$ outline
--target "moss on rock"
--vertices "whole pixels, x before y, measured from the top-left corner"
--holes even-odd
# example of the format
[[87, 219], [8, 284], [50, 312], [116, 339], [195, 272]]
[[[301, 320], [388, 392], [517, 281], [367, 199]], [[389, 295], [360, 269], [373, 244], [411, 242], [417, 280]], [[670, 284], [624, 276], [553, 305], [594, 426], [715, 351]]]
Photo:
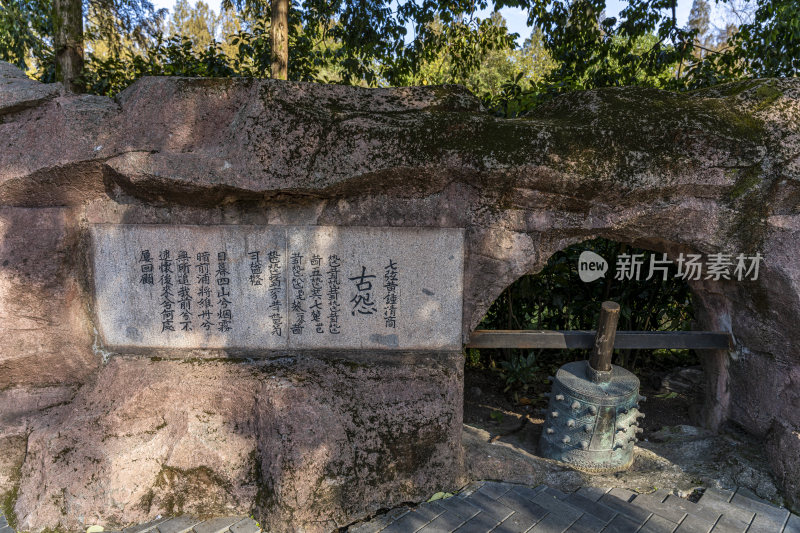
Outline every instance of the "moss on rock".
[[149, 511], [155, 506], [169, 515], [189, 513], [200, 518], [207, 518], [223, 514], [236, 503], [232, 493], [232, 485], [230, 481], [217, 474], [213, 469], [207, 466], [202, 466], [186, 469], [163, 465], [156, 478], [152, 487], [140, 501], [140, 506]]

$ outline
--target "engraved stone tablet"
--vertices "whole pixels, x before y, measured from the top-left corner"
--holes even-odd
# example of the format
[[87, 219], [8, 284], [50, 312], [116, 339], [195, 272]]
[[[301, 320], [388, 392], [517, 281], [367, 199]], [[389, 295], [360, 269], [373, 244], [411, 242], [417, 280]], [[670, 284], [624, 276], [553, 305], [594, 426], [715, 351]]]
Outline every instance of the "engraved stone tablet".
[[260, 349], [302, 348], [453, 349], [461, 348], [461, 324], [464, 235], [461, 229], [332, 227], [314, 226], [240, 226], [96, 225], [92, 228], [96, 323], [104, 343], [111, 348], [165, 348]]

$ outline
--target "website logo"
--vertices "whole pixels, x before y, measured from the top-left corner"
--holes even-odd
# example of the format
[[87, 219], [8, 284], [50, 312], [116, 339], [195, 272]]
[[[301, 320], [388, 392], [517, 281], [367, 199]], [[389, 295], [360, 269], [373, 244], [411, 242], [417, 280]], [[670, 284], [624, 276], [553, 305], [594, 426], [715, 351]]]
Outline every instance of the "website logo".
[[579, 255], [578, 266], [578, 271], [581, 281], [586, 282], [591, 282], [605, 276], [608, 269], [608, 263], [603, 257], [592, 251], [584, 251]]
[[[648, 259], [645, 254], [630, 254], [624, 253], [617, 256], [614, 279], [620, 281], [631, 280], [640, 281], [646, 273], [646, 281], [658, 276], [664, 281], [668, 280], [670, 266], [677, 267], [672, 277], [689, 281], [708, 280], [718, 281], [723, 280], [732, 280], [741, 281], [758, 279], [760, 265], [764, 258], [759, 252], [754, 255], [717, 253], [709, 254], [705, 258], [700, 254], [679, 254], [675, 261], [669, 260], [666, 254], [650, 254]], [[606, 260], [596, 253], [588, 250], [581, 253], [578, 260], [578, 275], [583, 282], [591, 282], [605, 276], [609, 268]]]

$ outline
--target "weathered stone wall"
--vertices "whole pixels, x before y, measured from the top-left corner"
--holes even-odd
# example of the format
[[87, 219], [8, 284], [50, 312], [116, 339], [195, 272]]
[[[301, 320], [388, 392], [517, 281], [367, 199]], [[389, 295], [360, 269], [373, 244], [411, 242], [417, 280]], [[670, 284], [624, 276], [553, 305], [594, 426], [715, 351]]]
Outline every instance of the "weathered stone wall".
[[299, 353], [250, 362], [234, 359], [184, 360], [115, 356], [72, 402], [53, 411], [46, 422], [28, 435], [17, 509], [23, 527], [35, 529], [46, 523], [77, 530], [83, 524], [144, 522], [158, 514], [189, 513], [202, 516], [255, 512], [268, 531], [310, 530], [331, 531], [366, 513], [389, 505], [426, 498], [431, 490], [450, 488], [459, 476], [460, 456], [462, 359], [457, 354], [325, 355]]
[[487, 115], [472, 96], [458, 87], [373, 90], [272, 81], [146, 78], [116, 98], [61, 96], [59, 86], [33, 83], [12, 67], [0, 63], [0, 202], [4, 227], [0, 273], [4, 316], [17, 327], [2, 331], [0, 387], [0, 443], [22, 468], [6, 476], [21, 482], [15, 511], [25, 529], [58, 526], [74, 529], [93, 521], [125, 523], [170, 510], [195, 510], [199, 501], [210, 502], [212, 511], [251, 509], [276, 529], [330, 529], [392, 503], [458, 486], [463, 358], [457, 353], [374, 354], [266, 353], [260, 361], [215, 360], [206, 352], [150, 357], [107, 354], [95, 333], [87, 258], [89, 223], [231, 224], [455, 227], [466, 229], [463, 329], [465, 339], [494, 299], [520, 275], [540, 269], [554, 252], [583, 239], [602, 236], [668, 253], [761, 252], [765, 257], [759, 282], [697, 282], [698, 328], [731, 331], [736, 350], [705, 354], [709, 386], [705, 417], [712, 428], [729, 419], [764, 437], [769, 457], [790, 501], [800, 505], [800, 265], [800, 83], [795, 80], [762, 80], [680, 95], [641, 89], [609, 89], [566, 95], [526, 119], [502, 120]]

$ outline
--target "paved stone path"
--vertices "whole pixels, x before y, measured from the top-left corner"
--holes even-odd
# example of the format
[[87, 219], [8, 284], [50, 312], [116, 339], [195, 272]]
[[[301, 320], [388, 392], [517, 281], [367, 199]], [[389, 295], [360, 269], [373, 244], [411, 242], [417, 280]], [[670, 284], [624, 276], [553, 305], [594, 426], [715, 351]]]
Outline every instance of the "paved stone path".
[[[535, 488], [508, 483], [476, 482], [452, 497], [422, 504], [414, 508], [404, 507], [394, 509], [368, 522], [349, 527], [347, 533], [597, 533], [800, 533], [800, 517], [761, 499], [744, 489], [733, 491], [707, 489], [697, 504], [680, 498], [662, 489], [650, 494], [637, 494], [620, 488], [608, 489], [585, 487], [568, 494], [543, 485]], [[129, 527], [114, 533], [260, 533], [261, 529], [253, 519], [241, 516], [202, 521], [185, 516], [158, 519], [148, 523]], [[0, 513], [0, 533], [14, 532]]]
[[800, 517], [760, 499], [743, 489], [732, 491], [708, 489], [697, 504], [678, 497], [662, 489], [650, 494], [638, 494], [622, 489], [605, 489], [585, 487], [574, 493], [567, 494], [543, 485], [535, 488], [506, 483], [477, 482], [453, 497], [419, 505], [413, 509], [407, 507], [395, 509], [366, 523], [350, 527], [347, 533], [593, 533], [597, 532], [626, 533], [800, 533]]

